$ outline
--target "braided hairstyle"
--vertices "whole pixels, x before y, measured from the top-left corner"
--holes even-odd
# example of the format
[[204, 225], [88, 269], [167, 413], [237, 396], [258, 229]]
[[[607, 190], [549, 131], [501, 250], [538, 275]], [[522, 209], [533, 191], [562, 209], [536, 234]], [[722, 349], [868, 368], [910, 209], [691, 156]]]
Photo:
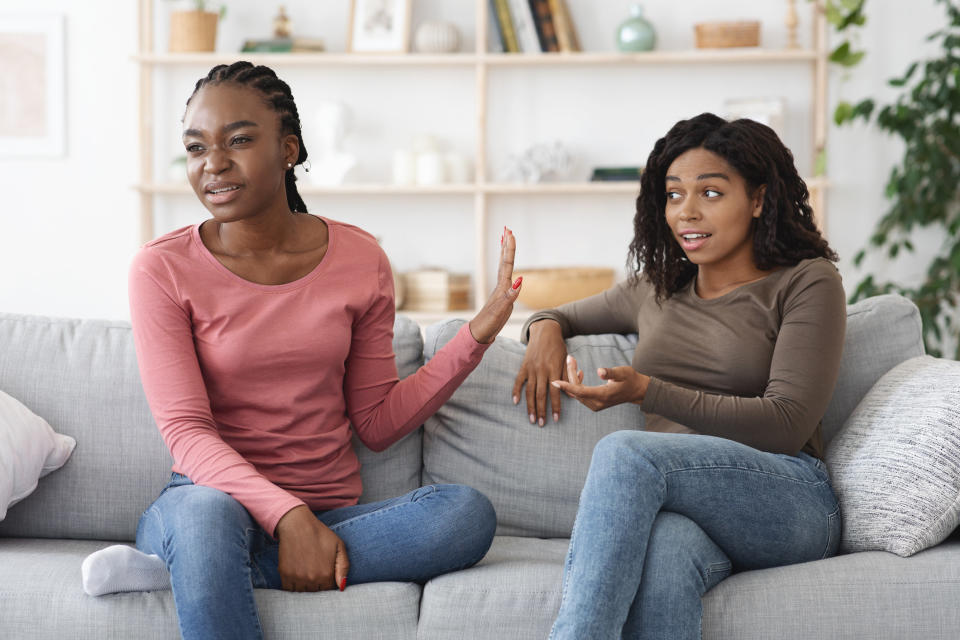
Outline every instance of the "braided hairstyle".
[[[232, 83], [254, 89], [262, 95], [267, 105], [280, 115], [280, 127], [282, 135], [296, 135], [299, 146], [299, 154], [294, 165], [303, 163], [307, 158], [307, 152], [301, 133], [301, 126], [298, 111], [288, 84], [279, 78], [271, 68], [261, 65], [256, 66], [246, 61], [239, 61], [229, 65], [221, 64], [213, 67], [204, 78], [198, 80], [193, 92], [187, 102], [187, 107], [196, 94], [205, 86]], [[306, 213], [307, 208], [297, 189], [294, 168], [290, 167], [285, 173], [285, 187], [288, 204], [291, 211]]]
[[695, 277], [698, 267], [687, 259], [666, 221], [666, 172], [677, 157], [690, 149], [703, 148], [720, 156], [745, 178], [748, 194], [751, 198], [761, 186], [765, 186], [761, 215], [753, 220], [753, 252], [756, 267], [765, 271], [778, 266], [793, 266], [803, 259], [821, 257], [834, 261], [839, 258], [821, 235], [814, 222], [807, 187], [797, 172], [792, 154], [771, 128], [747, 118], [729, 122], [711, 113], [704, 114], [676, 123], [665, 136], [656, 142], [642, 175], [640, 193], [637, 197], [633, 239], [630, 244], [627, 263], [632, 284], [639, 280], [641, 272], [654, 286], [658, 303], [679, 291]]

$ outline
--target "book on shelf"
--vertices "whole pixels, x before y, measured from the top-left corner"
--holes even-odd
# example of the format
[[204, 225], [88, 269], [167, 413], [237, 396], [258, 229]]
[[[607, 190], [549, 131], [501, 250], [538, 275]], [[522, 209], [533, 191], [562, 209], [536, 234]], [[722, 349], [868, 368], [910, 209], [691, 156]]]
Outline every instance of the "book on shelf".
[[540, 44], [540, 50], [544, 52], [559, 52], [559, 46], [549, 0], [529, 0], [535, 23], [537, 33]]
[[603, 181], [639, 181], [644, 167], [634, 166], [628, 167], [595, 167], [592, 172], [590, 181], [594, 182]]
[[321, 52], [325, 51], [325, 45], [323, 40], [318, 38], [308, 38], [298, 37], [293, 38], [249, 39], [244, 41], [240, 52], [265, 52], [272, 53], [289, 52], [293, 53], [302, 52]]
[[471, 304], [470, 295], [470, 276], [466, 274], [455, 274], [442, 269], [422, 269], [402, 274], [404, 289], [403, 310], [437, 312], [469, 309]]
[[509, 4], [510, 14], [517, 37], [519, 48], [522, 53], [536, 53], [541, 51], [539, 39], [537, 35], [533, 14], [528, 0], [509, 0]]
[[550, 11], [552, 18], [560, 52], [577, 52], [581, 50], [579, 42], [569, 10], [565, 0], [548, 0]]
[[510, 53], [518, 53], [520, 49], [509, 8], [508, 0], [491, 0], [492, 8], [491, 17], [500, 36], [503, 44], [503, 51]]
[[488, 34], [487, 51], [491, 53], [502, 53], [506, 51], [505, 46], [502, 29], [496, 11], [496, 0], [488, 0], [489, 8], [490, 27], [488, 29]]

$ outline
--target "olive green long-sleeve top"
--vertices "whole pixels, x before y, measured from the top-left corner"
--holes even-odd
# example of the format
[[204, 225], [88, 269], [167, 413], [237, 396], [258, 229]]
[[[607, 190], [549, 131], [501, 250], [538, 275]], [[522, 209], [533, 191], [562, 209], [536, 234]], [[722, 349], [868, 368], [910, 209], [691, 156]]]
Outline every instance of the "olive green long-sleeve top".
[[846, 325], [845, 295], [837, 268], [824, 258], [801, 261], [711, 300], [698, 297], [693, 281], [658, 306], [652, 284], [642, 276], [634, 286], [625, 282], [592, 297], [533, 314], [522, 329], [525, 341], [532, 323], [546, 318], [559, 322], [564, 336], [607, 333], [638, 333], [638, 343], [631, 365], [639, 372], [652, 377], [641, 407], [647, 415], [648, 431], [693, 432], [731, 439], [764, 451], [795, 455], [799, 450], [822, 458], [820, 423], [831, 398], [840, 365]]

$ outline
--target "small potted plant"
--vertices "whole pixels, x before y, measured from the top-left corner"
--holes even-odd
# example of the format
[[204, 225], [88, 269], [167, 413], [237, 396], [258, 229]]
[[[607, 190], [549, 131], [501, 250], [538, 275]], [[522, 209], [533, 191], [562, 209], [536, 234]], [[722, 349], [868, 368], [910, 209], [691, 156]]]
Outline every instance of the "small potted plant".
[[211, 3], [206, 0], [190, 0], [188, 10], [180, 10], [171, 12], [169, 47], [169, 52], [213, 52], [215, 49], [218, 20], [225, 14], [225, 7], [221, 6], [220, 11], [214, 11]]

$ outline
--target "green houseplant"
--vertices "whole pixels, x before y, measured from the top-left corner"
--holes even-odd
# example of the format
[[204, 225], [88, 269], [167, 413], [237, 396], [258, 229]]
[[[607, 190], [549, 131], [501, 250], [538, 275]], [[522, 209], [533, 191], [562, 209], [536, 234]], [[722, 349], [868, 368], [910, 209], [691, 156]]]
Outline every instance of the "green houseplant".
[[[924, 340], [929, 353], [941, 357], [945, 345], [952, 345], [953, 357], [960, 358], [960, 323], [958, 317], [960, 290], [960, 0], [935, 0], [944, 5], [947, 17], [944, 27], [929, 36], [928, 40], [940, 46], [930, 59], [913, 63], [901, 76], [890, 80], [888, 84], [902, 90], [893, 102], [880, 106], [870, 97], [855, 104], [840, 102], [833, 117], [838, 125], [861, 119], [904, 141], [903, 156], [891, 171], [886, 186], [889, 208], [877, 224], [865, 247], [854, 257], [854, 265], [860, 266], [868, 252], [881, 252], [893, 260], [902, 252], [914, 252], [914, 233], [923, 228], [940, 229], [943, 234], [943, 242], [927, 266], [923, 281], [915, 285], [879, 280], [869, 274], [859, 283], [851, 296], [851, 302], [882, 293], [897, 292], [913, 300], [919, 308], [923, 323]], [[852, 54], [848, 45], [845, 55]], [[862, 17], [862, 1], [858, 11]]]

